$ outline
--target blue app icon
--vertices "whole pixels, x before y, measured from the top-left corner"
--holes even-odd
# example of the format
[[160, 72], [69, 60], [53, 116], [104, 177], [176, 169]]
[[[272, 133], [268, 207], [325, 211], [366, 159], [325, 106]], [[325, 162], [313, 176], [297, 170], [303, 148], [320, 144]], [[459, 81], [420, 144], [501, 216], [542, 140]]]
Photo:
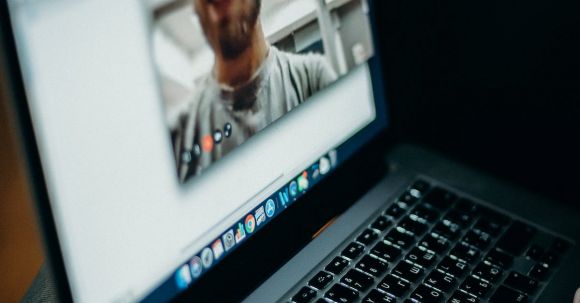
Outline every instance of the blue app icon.
[[290, 195], [293, 197], [297, 195], [298, 191], [298, 185], [296, 181], [292, 181], [289, 186]]
[[184, 289], [188, 287], [192, 281], [192, 276], [191, 278], [190, 272], [189, 265], [185, 263], [175, 274], [175, 280], [176, 284], [179, 289]]
[[275, 203], [273, 199], [269, 199], [266, 203], [266, 207], [265, 208], [267, 217], [271, 217], [274, 215], [275, 211], [276, 208]]
[[289, 195], [288, 189], [289, 188], [285, 187], [278, 193], [280, 204], [281, 202], [281, 206], [286, 207], [290, 200]]

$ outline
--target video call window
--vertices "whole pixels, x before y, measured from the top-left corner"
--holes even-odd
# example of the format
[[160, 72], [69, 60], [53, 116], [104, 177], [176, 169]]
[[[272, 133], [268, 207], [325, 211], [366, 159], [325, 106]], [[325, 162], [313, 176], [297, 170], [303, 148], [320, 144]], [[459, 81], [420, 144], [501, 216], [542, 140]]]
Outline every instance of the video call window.
[[175, 0], [149, 0], [154, 22], [152, 37], [155, 65], [160, 83], [167, 124], [173, 148], [178, 179], [182, 183], [197, 175], [271, 124], [303, 103], [357, 66], [367, 61], [374, 53], [366, 2], [362, 0]]

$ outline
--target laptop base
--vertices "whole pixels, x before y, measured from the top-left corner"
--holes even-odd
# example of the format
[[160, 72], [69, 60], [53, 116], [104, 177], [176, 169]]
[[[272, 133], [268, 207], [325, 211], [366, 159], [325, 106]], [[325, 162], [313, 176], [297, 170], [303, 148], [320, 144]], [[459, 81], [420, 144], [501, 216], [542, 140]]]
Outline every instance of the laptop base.
[[[574, 226], [580, 219], [579, 213], [564, 209], [553, 202], [546, 200], [504, 183], [492, 177], [477, 172], [418, 147], [407, 145], [399, 145], [386, 157], [392, 172], [364, 197], [350, 209], [341, 216], [304, 249], [245, 300], [247, 302], [288, 302], [302, 290], [316, 274], [324, 270], [328, 263], [353, 241], [377, 215], [392, 206], [402, 192], [418, 178], [428, 179], [431, 183], [449, 188], [481, 203], [492, 209], [502, 210], [519, 222], [523, 222], [544, 233], [550, 230], [557, 232], [556, 238], [563, 239], [567, 243], [578, 242], [580, 236]], [[580, 277], [571, 269], [580, 268], [578, 247], [572, 247], [561, 259], [557, 270], [552, 268], [550, 274], [551, 281], [542, 282], [542, 290], [531, 291], [520, 301], [549, 302], [571, 302], [575, 291], [580, 282]], [[483, 302], [516, 294], [511, 287], [497, 286], [502, 283], [494, 281], [490, 290], [481, 296]], [[427, 280], [428, 274], [418, 277], [418, 282], [411, 282], [412, 288], [404, 293], [403, 298], [417, 298], [415, 293], [435, 289], [429, 286], [425, 289], [419, 289], [422, 281]], [[525, 264], [518, 264], [517, 271], [513, 268], [501, 274], [498, 280], [508, 284], [513, 284], [512, 272], [521, 272]], [[319, 298], [333, 296], [327, 293], [340, 289], [331, 289], [331, 285], [338, 284], [345, 285], [345, 281], [333, 281], [314, 295]], [[465, 289], [469, 274], [463, 274], [460, 282], [454, 280], [455, 287]], [[364, 292], [358, 292], [358, 302], [371, 293], [366, 287]], [[470, 271], [475, 271], [476, 264], [485, 260], [485, 256], [477, 256], [481, 259], [468, 267]], [[388, 264], [388, 272], [392, 273], [398, 263]], [[356, 290], [357, 285], [352, 285], [345, 289]], [[450, 294], [445, 294], [445, 300], [452, 299]], [[334, 280], [343, 279], [344, 272]], [[353, 260], [360, 263], [360, 256]], [[387, 276], [383, 273], [378, 281]], [[318, 290], [313, 286], [308, 286], [309, 289]], [[553, 220], [555, 215], [562, 220]], [[446, 254], [454, 255], [448, 249]], [[444, 257], [440, 256], [438, 261], [442, 261]], [[404, 255], [411, 250], [406, 249]], [[398, 261], [405, 257], [399, 257]]]

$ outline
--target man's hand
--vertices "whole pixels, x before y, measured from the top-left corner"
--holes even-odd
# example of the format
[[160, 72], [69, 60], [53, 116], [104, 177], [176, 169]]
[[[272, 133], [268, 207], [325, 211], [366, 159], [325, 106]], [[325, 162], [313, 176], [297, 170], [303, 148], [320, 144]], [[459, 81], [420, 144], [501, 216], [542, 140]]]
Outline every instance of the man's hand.
[[580, 288], [578, 289], [577, 290], [574, 297], [573, 303], [580, 303]]

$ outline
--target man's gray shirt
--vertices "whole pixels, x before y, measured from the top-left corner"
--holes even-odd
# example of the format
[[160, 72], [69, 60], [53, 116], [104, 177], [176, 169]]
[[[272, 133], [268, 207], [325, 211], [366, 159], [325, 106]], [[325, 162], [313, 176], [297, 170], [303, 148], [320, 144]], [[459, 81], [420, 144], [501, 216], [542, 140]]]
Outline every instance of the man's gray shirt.
[[219, 84], [211, 74], [206, 76], [198, 82], [197, 89], [192, 98], [188, 110], [181, 119], [181, 124], [172, 132], [177, 162], [179, 179], [182, 183], [188, 178], [199, 173], [274, 121], [290, 111], [322, 88], [336, 80], [337, 76], [324, 57], [314, 54], [299, 55], [283, 52], [271, 46], [267, 57], [253, 78], [247, 83], [234, 89]]

